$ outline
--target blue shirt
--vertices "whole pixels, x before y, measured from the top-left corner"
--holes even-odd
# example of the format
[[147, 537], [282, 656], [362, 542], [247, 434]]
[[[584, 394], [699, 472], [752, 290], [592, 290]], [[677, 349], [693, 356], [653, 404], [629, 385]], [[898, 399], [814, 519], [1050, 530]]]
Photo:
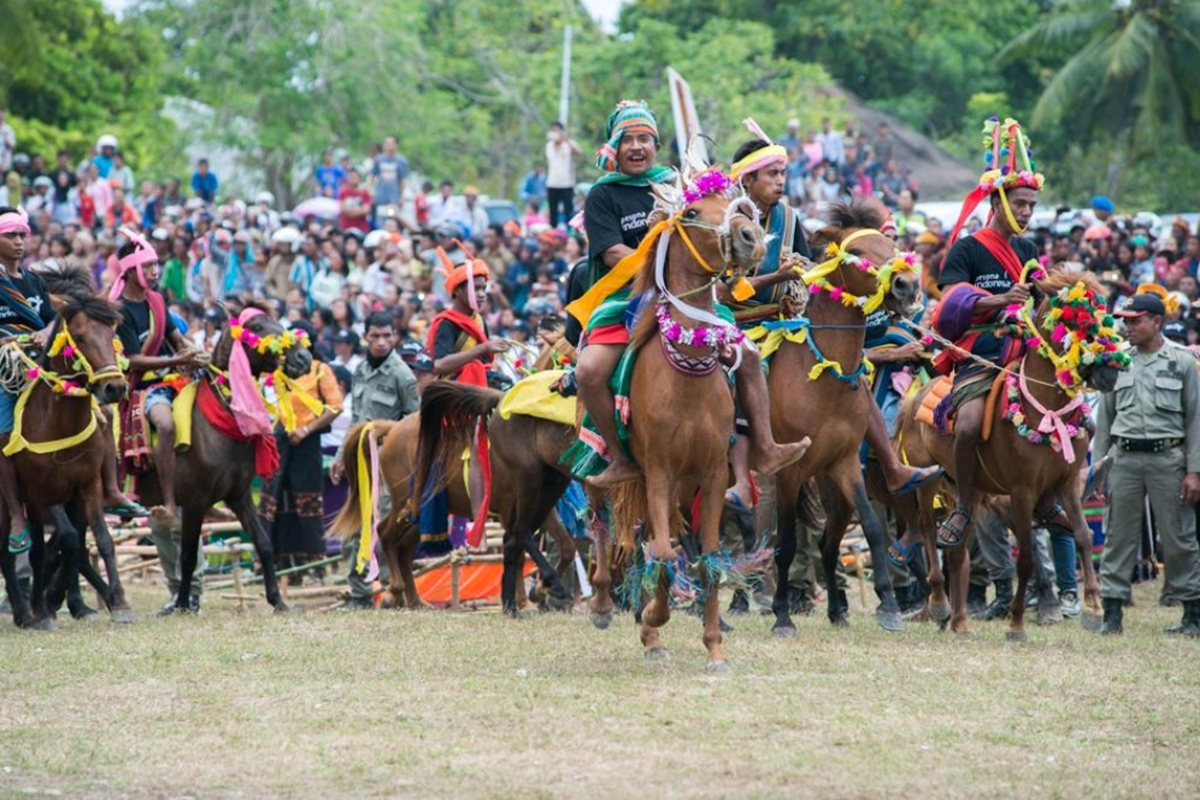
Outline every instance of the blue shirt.
[[321, 193], [336, 197], [340, 188], [340, 183], [346, 179], [346, 172], [340, 165], [320, 165], [315, 171], [314, 176]]
[[113, 165], [113, 159], [105, 157], [101, 155], [97, 155], [91, 161], [97, 166], [99, 178], [108, 179]]
[[217, 176], [211, 171], [202, 176], [198, 171], [194, 173], [191, 182], [191, 186], [196, 196], [208, 203], [213, 203], [219, 186], [219, 182]]
[[521, 198], [522, 202], [527, 202], [534, 198], [544, 198], [546, 195], [546, 178], [544, 174], [539, 174], [535, 172], [530, 172], [523, 180], [521, 190]]

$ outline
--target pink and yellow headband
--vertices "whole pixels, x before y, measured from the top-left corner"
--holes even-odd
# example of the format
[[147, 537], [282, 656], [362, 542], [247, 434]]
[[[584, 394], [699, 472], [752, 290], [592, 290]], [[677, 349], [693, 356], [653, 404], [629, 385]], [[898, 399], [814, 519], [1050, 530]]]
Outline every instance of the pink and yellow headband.
[[736, 181], [744, 175], [758, 171], [772, 164], [779, 163], [786, 166], [788, 159], [788, 152], [783, 146], [776, 144], [766, 135], [752, 118], [748, 118], [742, 121], [753, 135], [765, 143], [764, 146], [752, 152], [732, 165], [730, 172], [731, 177]]

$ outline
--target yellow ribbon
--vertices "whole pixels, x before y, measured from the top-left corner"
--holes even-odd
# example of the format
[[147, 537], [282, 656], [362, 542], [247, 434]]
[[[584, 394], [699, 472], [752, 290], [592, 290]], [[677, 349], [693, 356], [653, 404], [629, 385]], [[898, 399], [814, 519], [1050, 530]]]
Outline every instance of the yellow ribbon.
[[609, 272], [592, 286], [584, 295], [567, 306], [567, 311], [586, 328], [590, 316], [597, 307], [633, 279], [661, 235], [672, 221], [662, 220], [650, 229], [635, 251], [621, 259]]
[[734, 180], [738, 180], [748, 167], [752, 166], [761, 161], [780, 159], [786, 164], [788, 160], [788, 152], [786, 148], [777, 144], [770, 144], [752, 152], [732, 165], [729, 176]]
[[370, 563], [374, 546], [374, 537], [375, 527], [373, 493], [377, 488], [371, 482], [371, 473], [367, 456], [367, 449], [373, 436], [373, 423], [369, 422], [362, 429], [359, 440], [357, 456], [357, 470], [359, 494], [359, 508], [362, 525], [358, 550], [356, 556], [356, 572], [365, 575], [367, 568]]
[[20, 392], [14, 411], [14, 427], [9, 441], [3, 449], [3, 454], [10, 457], [24, 450], [40, 455], [58, 452], [83, 443], [96, 431], [100, 411], [98, 404], [94, 397], [91, 398], [91, 417], [84, 429], [78, 433], [62, 439], [36, 443], [28, 441], [22, 434], [22, 420], [28, 399], [36, 383], [30, 383]]
[[321, 416], [327, 408], [325, 404], [313, 397], [280, 369], [275, 372], [273, 377], [277, 400], [274, 406], [275, 415], [281, 422], [286, 432], [291, 433], [296, 429], [295, 411], [291, 401], [293, 397], [298, 400], [316, 417]]

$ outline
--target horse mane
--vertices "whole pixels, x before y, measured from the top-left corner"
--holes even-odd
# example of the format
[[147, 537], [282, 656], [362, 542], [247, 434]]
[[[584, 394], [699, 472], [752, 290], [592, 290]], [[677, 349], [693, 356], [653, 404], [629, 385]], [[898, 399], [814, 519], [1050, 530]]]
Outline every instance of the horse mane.
[[1096, 274], [1086, 271], [1057, 271], [1034, 283], [1046, 297], [1063, 289], [1072, 287], [1078, 282], [1083, 282], [1088, 290], [1100, 297], [1104, 297], [1108, 294]]
[[884, 224], [887, 218], [887, 210], [877, 198], [855, 198], [848, 203], [840, 202], [831, 203], [823, 216], [828, 225], [815, 233], [808, 241], [815, 248], [840, 240], [842, 232], [850, 229], [866, 229], [879, 230]]
[[47, 285], [50, 294], [71, 297], [89, 297], [96, 294], [97, 288], [90, 272], [87, 268], [80, 265], [69, 265], [57, 270], [39, 273]]
[[92, 320], [115, 327], [121, 320], [121, 313], [117, 306], [102, 296], [92, 295], [83, 296], [68, 294], [65, 302], [58, 310], [60, 317], [68, 322], [81, 312]]

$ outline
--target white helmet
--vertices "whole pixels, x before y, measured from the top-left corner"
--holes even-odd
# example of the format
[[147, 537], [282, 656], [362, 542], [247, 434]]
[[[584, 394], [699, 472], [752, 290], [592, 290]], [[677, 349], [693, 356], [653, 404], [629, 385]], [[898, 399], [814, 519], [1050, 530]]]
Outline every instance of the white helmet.
[[114, 149], [118, 149], [118, 141], [116, 137], [110, 134], [104, 134], [99, 137], [97, 141], [97, 147], [100, 148], [110, 147]]
[[274, 195], [268, 191], [262, 191], [257, 194], [256, 199], [256, 203], [272, 207], [275, 201]]

